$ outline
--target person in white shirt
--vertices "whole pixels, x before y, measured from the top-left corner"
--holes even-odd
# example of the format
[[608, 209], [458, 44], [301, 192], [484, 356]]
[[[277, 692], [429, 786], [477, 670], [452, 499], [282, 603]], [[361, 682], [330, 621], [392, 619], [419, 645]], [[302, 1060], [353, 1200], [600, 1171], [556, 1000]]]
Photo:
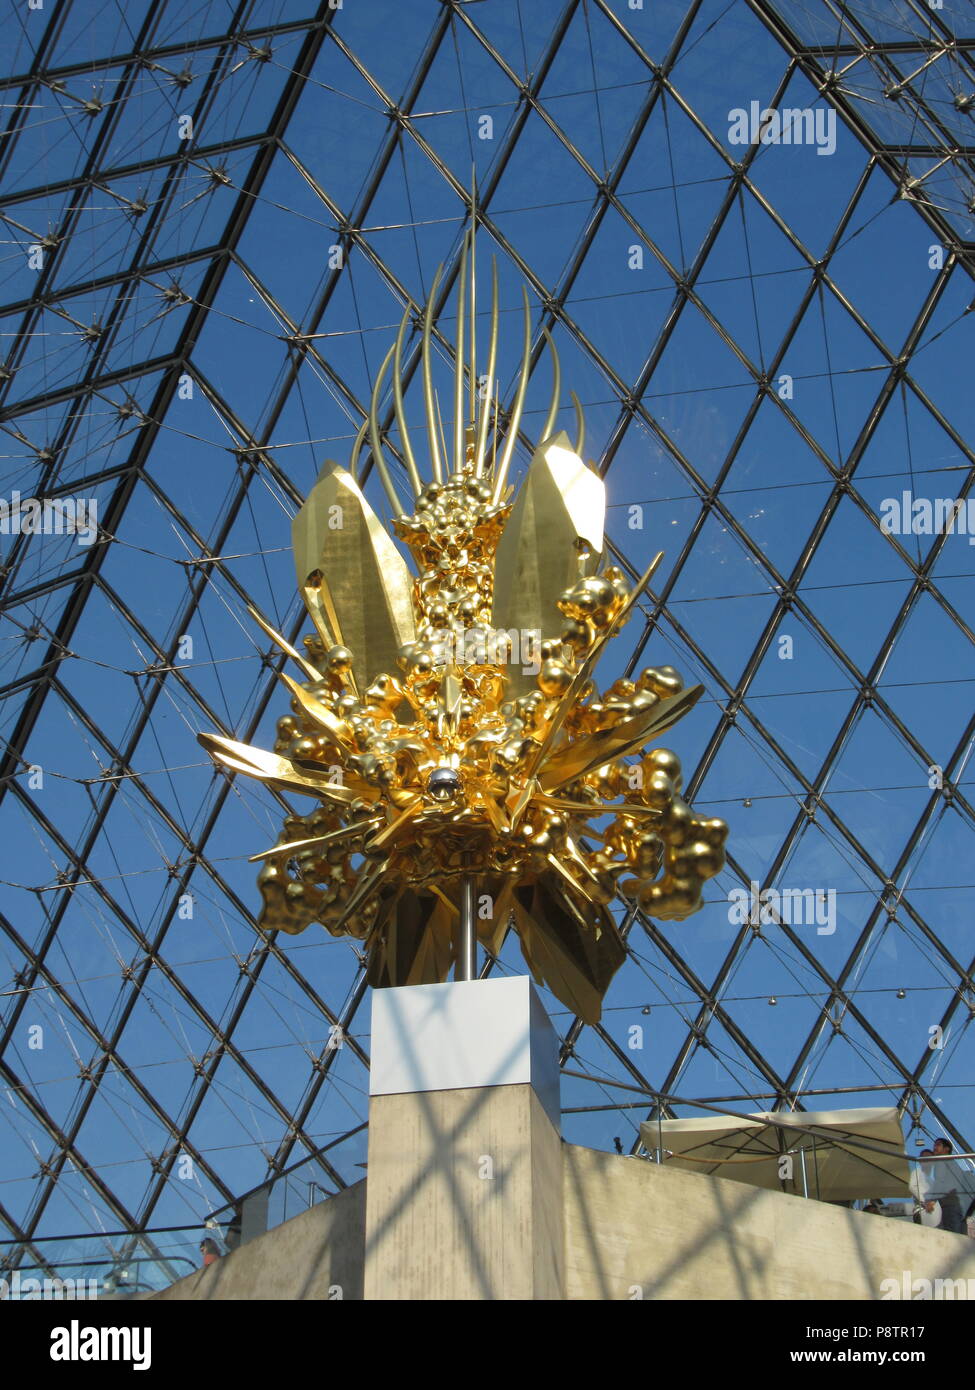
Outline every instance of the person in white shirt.
[[910, 1179], [910, 1185], [915, 1204], [915, 1219], [918, 1223], [931, 1228], [938, 1228], [941, 1224], [943, 1214], [940, 1202], [929, 1195], [933, 1179], [933, 1170], [935, 1165], [922, 1162], [926, 1158], [933, 1157], [933, 1151], [925, 1148], [920, 1155], [921, 1162], [914, 1166]]

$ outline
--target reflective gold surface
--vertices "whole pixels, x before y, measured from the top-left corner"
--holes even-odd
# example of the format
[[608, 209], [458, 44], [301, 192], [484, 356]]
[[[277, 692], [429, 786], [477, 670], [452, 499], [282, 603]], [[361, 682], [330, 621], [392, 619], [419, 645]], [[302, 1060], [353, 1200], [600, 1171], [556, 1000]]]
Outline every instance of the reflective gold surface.
[[350, 648], [355, 681], [363, 690], [376, 672], [394, 668], [399, 647], [413, 639], [412, 577], [403, 559], [350, 473], [333, 464], [328, 464], [292, 523], [292, 538], [299, 590], [313, 589], [312, 601], [303, 593], [319, 634], [320, 647], [323, 621], [332, 642]]
[[[572, 450], [568, 437], [563, 431], [537, 448], [498, 546], [492, 620], [494, 626], [541, 634], [552, 632], [560, 622], [558, 601], [575, 579], [598, 569], [604, 544], [605, 488], [601, 480]], [[521, 695], [537, 687], [535, 674], [513, 663], [509, 675], [508, 694]]]
[[[507, 437], [497, 444], [496, 395], [489, 389], [477, 420], [454, 420], [452, 465], [434, 453], [431, 482], [422, 484], [397, 387], [393, 399], [413, 502], [392, 524], [415, 564], [412, 574], [349, 472], [330, 465], [295, 519], [293, 536], [299, 587], [315, 627], [303, 657], [262, 621], [262, 626], [299, 666], [300, 679], [285, 678], [292, 710], [280, 720], [273, 754], [212, 735], [199, 736], [217, 762], [291, 792], [314, 796], [319, 804], [308, 816], [288, 816], [277, 846], [260, 852], [261, 927], [299, 933], [312, 923], [365, 941], [373, 986], [443, 981], [455, 957], [459, 890], [465, 876], [477, 879], [479, 939], [494, 954], [513, 925], [533, 975], [587, 1022], [598, 1020], [603, 996], [626, 951], [608, 906], [619, 893], [660, 919], [682, 919], [700, 907], [702, 884], [722, 868], [727, 828], [721, 820], [698, 818], [682, 799], [680, 763], [671, 751], [645, 746], [684, 714], [698, 698], [671, 667], [650, 668], [599, 693], [590, 676], [608, 641], [625, 621], [660, 557], [633, 591], [617, 567], [602, 567], [605, 486], [561, 434], [541, 442], [513, 507], [505, 483], [526, 384], [531, 322], [526, 317], [525, 356]], [[424, 394], [431, 447], [439, 437], [429, 374], [430, 311], [423, 320]], [[378, 384], [369, 417], [374, 459], [395, 498], [378, 433]], [[458, 352], [454, 409], [464, 409], [464, 363]], [[498, 329], [495, 292], [488, 359], [493, 374]], [[402, 326], [392, 353], [400, 371]]]

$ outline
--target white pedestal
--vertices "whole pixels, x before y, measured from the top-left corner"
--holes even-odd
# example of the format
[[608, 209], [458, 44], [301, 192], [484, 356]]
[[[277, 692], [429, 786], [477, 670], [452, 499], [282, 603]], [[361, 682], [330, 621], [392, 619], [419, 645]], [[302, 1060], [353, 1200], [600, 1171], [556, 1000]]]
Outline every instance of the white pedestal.
[[378, 990], [373, 995], [366, 1231], [365, 1295], [366, 1299], [433, 1300], [558, 1299], [564, 1297], [563, 1203], [557, 1038], [529, 978], [519, 977]]
[[370, 1096], [527, 1084], [532, 1086], [555, 1128], [560, 1126], [560, 1074], [558, 1066], [558, 1040], [534, 986], [527, 976], [376, 990], [373, 994], [370, 1075]]

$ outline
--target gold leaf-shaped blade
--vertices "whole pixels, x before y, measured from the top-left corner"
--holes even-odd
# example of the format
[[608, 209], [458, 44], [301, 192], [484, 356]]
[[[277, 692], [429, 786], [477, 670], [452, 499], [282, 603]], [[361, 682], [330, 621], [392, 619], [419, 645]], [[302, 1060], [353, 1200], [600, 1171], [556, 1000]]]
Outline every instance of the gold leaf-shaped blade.
[[247, 605], [250, 615], [279, 648], [294, 660], [302, 669], [309, 680], [316, 681], [320, 678], [319, 672], [281, 634], [271, 627], [256, 609], [252, 605]]
[[411, 575], [408, 567], [352, 476], [344, 469], [329, 462], [294, 519], [292, 537], [299, 590], [303, 592], [311, 575], [321, 573], [319, 593], [335, 638], [353, 652], [353, 670], [358, 687], [364, 690], [381, 672], [396, 673], [398, 649], [414, 640]]
[[548, 757], [538, 778], [544, 791], [553, 792], [609, 761], [624, 756], [664, 731], [680, 719], [696, 702], [704, 690], [700, 685], [679, 693], [608, 728], [563, 745]]
[[[500, 540], [496, 556], [492, 624], [497, 629], [539, 632], [542, 637], [557, 635], [563, 625], [556, 601], [582, 574], [595, 572], [604, 546], [605, 488], [601, 479], [574, 452], [564, 430], [537, 448]], [[509, 699], [535, 688], [535, 676], [513, 660], [507, 670]], [[589, 557], [580, 571], [580, 556], [587, 550]]]

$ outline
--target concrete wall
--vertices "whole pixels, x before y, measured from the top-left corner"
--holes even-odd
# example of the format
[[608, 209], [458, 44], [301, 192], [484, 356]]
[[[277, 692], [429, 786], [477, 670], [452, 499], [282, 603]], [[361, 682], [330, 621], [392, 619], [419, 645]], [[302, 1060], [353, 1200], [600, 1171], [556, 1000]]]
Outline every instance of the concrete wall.
[[[975, 1296], [975, 1242], [963, 1237], [717, 1178], [562, 1144], [529, 1086], [425, 1094], [375, 1098], [370, 1146], [370, 1226], [366, 1233], [366, 1181], [342, 1192], [154, 1297], [166, 1299], [327, 1299], [336, 1285], [345, 1299], [429, 1299], [718, 1300], [878, 1300], [886, 1294], [882, 1281], [893, 1279], [902, 1297], [905, 1280], [963, 1279]], [[492, 1158], [494, 1179], [480, 1177], [484, 1156]]]
[[187, 1276], [152, 1298], [167, 1300], [325, 1300], [338, 1298], [360, 1300], [363, 1296], [363, 1259], [365, 1228], [365, 1180], [360, 1182], [246, 1244], [205, 1269]]
[[563, 1295], [562, 1180], [561, 1140], [530, 1084], [508, 1085], [373, 1096], [370, 1105], [365, 1291], [367, 1299], [428, 1300], [509, 1300], [560, 1299]]
[[893, 1278], [901, 1288], [904, 1270], [914, 1279], [967, 1278], [975, 1295], [975, 1243], [969, 1238], [721, 1179], [568, 1145], [564, 1146], [565, 1169], [566, 1296], [571, 1299], [809, 1300], [878, 1299], [884, 1295], [883, 1280]]

